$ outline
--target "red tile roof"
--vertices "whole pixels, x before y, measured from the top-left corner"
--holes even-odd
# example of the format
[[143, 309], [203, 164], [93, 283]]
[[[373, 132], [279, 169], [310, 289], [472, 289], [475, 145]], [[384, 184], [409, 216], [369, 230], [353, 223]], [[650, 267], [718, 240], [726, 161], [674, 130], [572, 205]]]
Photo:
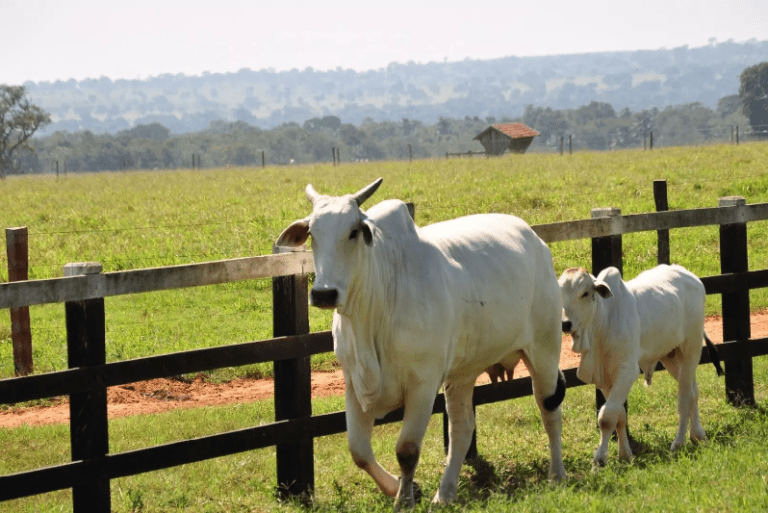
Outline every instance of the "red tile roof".
[[496, 124], [491, 127], [514, 139], [517, 138], [540, 136], [540, 133], [521, 123], [508, 123], [506, 124]]

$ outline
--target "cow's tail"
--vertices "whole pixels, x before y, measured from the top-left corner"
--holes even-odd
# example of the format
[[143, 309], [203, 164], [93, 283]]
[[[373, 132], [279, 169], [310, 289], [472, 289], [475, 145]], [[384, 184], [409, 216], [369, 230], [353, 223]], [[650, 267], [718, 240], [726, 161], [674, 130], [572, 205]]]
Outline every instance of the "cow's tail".
[[548, 397], [543, 400], [543, 404], [544, 408], [548, 411], [554, 411], [562, 402], [565, 396], [566, 386], [564, 375], [561, 371], [558, 371], [558, 377], [556, 389], [553, 395]]
[[705, 332], [703, 334], [705, 342], [711, 361], [715, 368], [718, 376], [722, 376], [724, 373], [720, 363], [720, 359], [719, 352], [716, 347], [714, 343], [710, 340]]

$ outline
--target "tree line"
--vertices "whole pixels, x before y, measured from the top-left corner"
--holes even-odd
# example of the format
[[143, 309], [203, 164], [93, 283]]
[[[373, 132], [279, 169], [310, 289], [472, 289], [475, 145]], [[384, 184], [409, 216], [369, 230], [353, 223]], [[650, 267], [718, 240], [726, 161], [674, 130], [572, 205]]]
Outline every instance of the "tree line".
[[768, 41], [713, 41], [702, 47], [527, 57], [506, 56], [498, 59], [449, 61], [422, 63], [392, 63], [378, 70], [357, 71], [346, 69], [320, 71], [311, 69], [286, 71], [242, 69], [231, 73], [203, 73], [199, 76], [164, 74], [142, 80], [112, 80], [106, 77], [50, 82], [24, 82], [31, 99], [51, 114], [52, 122], [44, 134], [62, 130], [113, 134], [140, 124], [160, 123], [176, 134], [204, 131], [214, 120], [242, 121], [265, 130], [330, 114], [360, 127], [366, 117], [397, 122], [409, 117], [433, 125], [441, 118], [521, 116], [526, 105], [548, 106], [554, 109], [574, 109], [593, 101], [610, 103], [618, 112], [626, 108], [636, 111], [655, 106], [659, 108], [697, 101], [715, 110], [719, 98], [737, 92], [739, 75], [745, 68], [763, 60], [768, 53]]
[[593, 101], [575, 109], [558, 109], [528, 105], [519, 118], [466, 116], [462, 118], [440, 117], [434, 125], [406, 118], [398, 122], [366, 118], [359, 126], [343, 122], [340, 117], [332, 115], [307, 119], [303, 123], [287, 122], [266, 131], [243, 121], [212, 120], [206, 129], [194, 133], [174, 134], [160, 123], [143, 124], [112, 134], [95, 134], [89, 131], [58, 131], [48, 136], [27, 139], [4, 167], [23, 173], [90, 172], [144, 169], [170, 169], [200, 167], [252, 166], [267, 165], [282, 165], [332, 162], [336, 157], [340, 162], [436, 158], [451, 152], [481, 151], [483, 146], [472, 138], [494, 123], [521, 122], [541, 132], [527, 151], [558, 151], [564, 139], [569, 139], [573, 150], [604, 150], [644, 147], [652, 131], [655, 147], [727, 142], [732, 140], [736, 126], [742, 138], [768, 136], [768, 62], [743, 70], [739, 94], [722, 97], [714, 110], [699, 102], [635, 111], [625, 108], [618, 112], [609, 103]]

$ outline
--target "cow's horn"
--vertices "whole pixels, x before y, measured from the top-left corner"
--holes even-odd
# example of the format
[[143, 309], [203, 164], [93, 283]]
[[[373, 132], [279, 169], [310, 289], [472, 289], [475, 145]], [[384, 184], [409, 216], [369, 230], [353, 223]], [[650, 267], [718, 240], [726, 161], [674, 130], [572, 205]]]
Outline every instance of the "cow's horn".
[[320, 195], [313, 187], [311, 184], [308, 184], [305, 189], [305, 193], [307, 197], [313, 205], [315, 201]]
[[381, 184], [384, 178], [379, 178], [369, 185], [354, 194], [353, 198], [354, 197], [358, 205], [359, 206], [363, 204], [378, 188]]

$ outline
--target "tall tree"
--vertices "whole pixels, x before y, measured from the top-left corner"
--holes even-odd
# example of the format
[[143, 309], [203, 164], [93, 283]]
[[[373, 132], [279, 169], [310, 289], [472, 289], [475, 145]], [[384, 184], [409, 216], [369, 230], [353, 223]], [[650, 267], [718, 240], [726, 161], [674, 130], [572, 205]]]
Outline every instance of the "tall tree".
[[739, 95], [742, 101], [744, 114], [749, 120], [754, 132], [760, 136], [764, 137], [768, 137], [768, 61], [748, 68], [743, 71], [740, 77], [740, 84]]
[[31, 103], [25, 96], [25, 86], [12, 86], [0, 84], [0, 178], [4, 179], [7, 173], [12, 169], [14, 152], [21, 149], [34, 150], [29, 146], [28, 141], [37, 130], [51, 123], [50, 115], [38, 106]]

